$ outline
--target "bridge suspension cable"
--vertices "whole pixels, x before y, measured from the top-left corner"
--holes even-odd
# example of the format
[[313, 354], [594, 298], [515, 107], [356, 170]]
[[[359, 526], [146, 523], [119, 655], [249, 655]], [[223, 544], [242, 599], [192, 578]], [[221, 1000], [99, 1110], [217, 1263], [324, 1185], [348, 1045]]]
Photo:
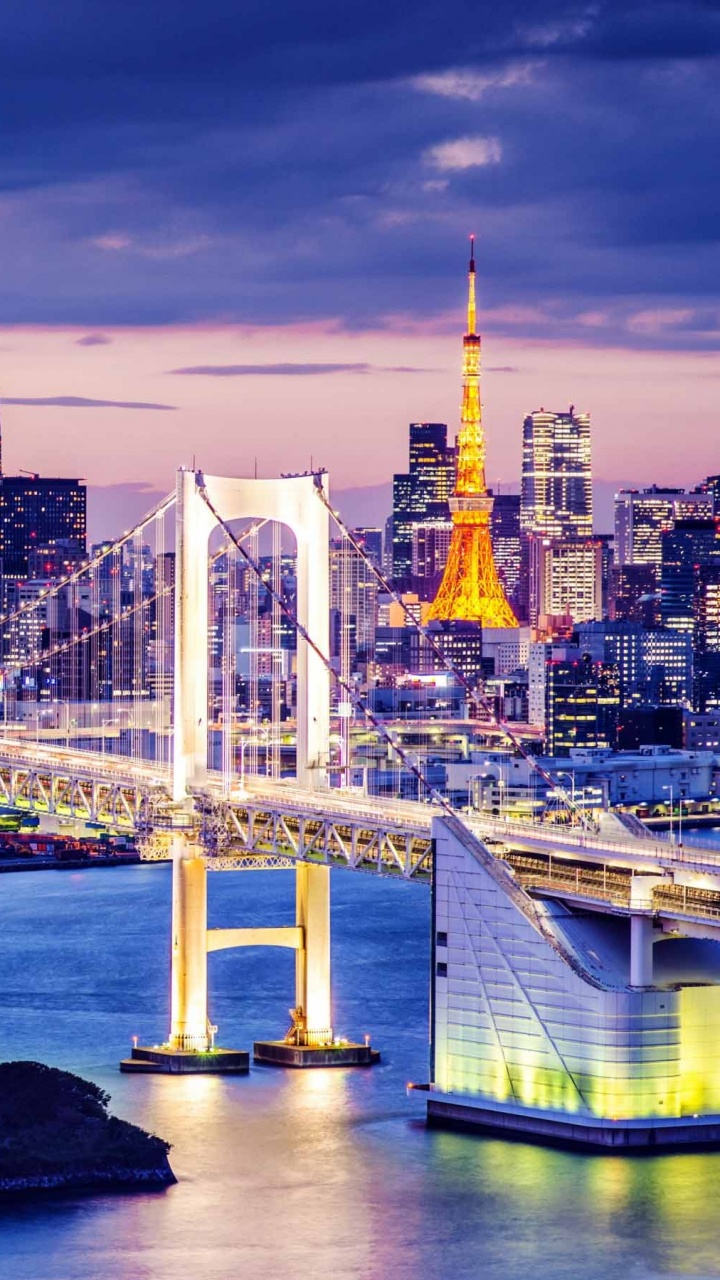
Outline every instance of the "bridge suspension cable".
[[363, 714], [419, 783], [429, 793], [429, 798], [451, 816], [458, 817], [456, 812], [445, 797], [434, 787], [400, 744], [396, 741], [391, 732], [360, 696], [349, 681], [334, 668], [330, 660], [301, 623], [288, 603], [276, 592], [272, 583], [265, 582], [262, 567], [256, 558], [244, 547], [219, 512], [210, 498], [203, 478], [200, 479], [198, 490], [215, 520], [229, 540], [233, 542], [242, 558], [259, 580], [263, 580], [267, 591], [275, 601], [279, 610], [287, 617], [301, 637], [322, 663], [331, 678], [338, 684], [354, 707]]
[[381, 587], [401, 610], [407, 624], [421, 636], [443, 667], [463, 688], [471, 700], [482, 707], [492, 724], [505, 734], [516, 751], [555, 793], [559, 793], [566, 808], [578, 818], [584, 826], [594, 830], [596, 825], [559, 782], [542, 766], [534, 755], [528, 751], [510, 723], [498, 716], [480, 685], [472, 683], [456, 666], [436, 638], [431, 628], [422, 624], [355, 537], [338, 512], [332, 506], [319, 479], [319, 474], [314, 488], [318, 499], [326, 508], [331, 518]]

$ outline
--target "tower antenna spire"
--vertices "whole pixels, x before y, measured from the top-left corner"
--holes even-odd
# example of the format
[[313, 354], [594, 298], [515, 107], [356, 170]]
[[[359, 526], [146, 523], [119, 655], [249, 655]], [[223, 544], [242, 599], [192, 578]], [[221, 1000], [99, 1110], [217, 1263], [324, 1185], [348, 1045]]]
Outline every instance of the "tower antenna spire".
[[475, 234], [470, 234], [470, 257], [468, 279], [468, 311], [467, 336], [474, 336], [476, 333], [476, 278], [475, 255]]

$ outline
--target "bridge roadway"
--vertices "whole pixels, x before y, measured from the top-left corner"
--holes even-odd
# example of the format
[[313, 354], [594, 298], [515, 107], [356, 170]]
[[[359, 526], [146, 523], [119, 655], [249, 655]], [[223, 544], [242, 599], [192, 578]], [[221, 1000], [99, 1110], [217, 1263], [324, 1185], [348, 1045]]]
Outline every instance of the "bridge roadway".
[[[439, 805], [366, 796], [359, 792], [325, 788], [309, 792], [290, 781], [253, 776], [225, 791], [222, 774], [210, 772], [205, 785], [192, 793], [210, 869], [243, 870], [292, 866], [299, 860], [327, 863], [411, 880], [428, 881], [432, 873], [431, 822], [444, 811]], [[594, 834], [568, 826], [531, 824], [500, 817], [474, 815], [465, 819], [472, 830], [511, 870], [518, 882], [534, 896], [551, 897], [614, 913], [642, 912], [720, 924], [720, 849], [673, 845], [650, 835]], [[0, 803], [130, 830], [153, 827], [161, 837], [147, 856], [167, 857], [167, 832], [187, 821], [171, 799], [171, 768], [166, 765], [6, 738], [0, 740]]]

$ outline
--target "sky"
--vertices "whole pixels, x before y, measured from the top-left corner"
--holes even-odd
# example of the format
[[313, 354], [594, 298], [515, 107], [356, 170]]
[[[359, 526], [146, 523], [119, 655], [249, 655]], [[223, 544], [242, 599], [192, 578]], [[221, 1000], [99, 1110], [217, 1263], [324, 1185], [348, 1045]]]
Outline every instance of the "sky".
[[717, 163], [720, 110], [720, 8], [714, 0], [571, 3], [534, 0], [366, 3], [354, 11], [329, 0], [298, 2], [125, 0], [90, 7], [85, 0], [23, 0], [4, 11], [0, 149], [0, 384], [5, 468], [83, 475], [91, 484], [138, 497], [171, 488], [175, 466], [196, 464], [207, 471], [267, 475], [324, 464], [336, 490], [378, 485], [406, 466], [408, 421], [458, 421], [468, 233], [476, 232], [489, 482], [518, 482], [522, 417], [536, 407], [591, 411], [595, 475], [609, 482], [688, 483], [720, 470], [717, 403], [720, 384], [720, 174]]

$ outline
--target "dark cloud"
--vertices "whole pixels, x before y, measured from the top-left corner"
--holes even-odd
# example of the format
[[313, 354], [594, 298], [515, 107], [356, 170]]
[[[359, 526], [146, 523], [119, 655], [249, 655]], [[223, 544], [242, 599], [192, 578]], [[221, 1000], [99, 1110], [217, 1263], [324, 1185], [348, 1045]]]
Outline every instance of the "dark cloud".
[[76, 340], [76, 345], [86, 347], [90, 347], [102, 345], [108, 345], [112, 343], [112, 339], [101, 333], [90, 333]]
[[[166, 0], [91, 10], [83, 0], [29, 0], [4, 17], [0, 113], [14, 125], [0, 134], [0, 181], [4, 218], [0, 270], [0, 322], [88, 325], [194, 322], [217, 317], [259, 324], [326, 317], [354, 329], [396, 314], [431, 318], [460, 306], [463, 241], [469, 229], [478, 230], [483, 307], [530, 307], [540, 319], [492, 320], [497, 329], [534, 335], [539, 327], [584, 341], [713, 349], [709, 331], [669, 325], [639, 333], [632, 316], [655, 308], [704, 311], [720, 282], [720, 176], [713, 161], [720, 127], [720, 6], [707, 0], [510, 0], [505, 6], [474, 0], [391, 5], [370, 0], [354, 24], [332, 0], [269, 6], [187, 0], [181, 14]], [[587, 325], [579, 316], [606, 313], [606, 324]]]
[[373, 372], [408, 373], [424, 373], [430, 370], [405, 366], [374, 366], [368, 363], [287, 363], [216, 365], [193, 366], [169, 370], [168, 373], [175, 375], [207, 376], [212, 377], [276, 376], [307, 376], [339, 373], [366, 374]]
[[98, 408], [116, 408], [132, 410], [151, 410], [174, 411], [178, 406], [155, 403], [133, 402], [93, 399], [74, 396], [60, 396], [37, 398], [23, 398], [3, 396], [2, 403], [8, 405], [43, 407]]

